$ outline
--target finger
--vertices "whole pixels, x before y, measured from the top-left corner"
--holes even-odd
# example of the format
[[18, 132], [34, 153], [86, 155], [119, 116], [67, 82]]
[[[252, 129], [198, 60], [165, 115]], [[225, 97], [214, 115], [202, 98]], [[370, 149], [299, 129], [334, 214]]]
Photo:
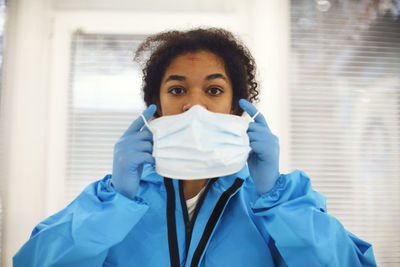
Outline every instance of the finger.
[[[258, 111], [256, 107], [251, 103], [244, 99], [240, 99], [239, 102], [240, 107], [245, 111], [253, 118], [254, 116]], [[254, 121], [265, 125], [268, 127], [268, 125], [264, 117], [261, 113], [257, 113], [259, 114], [254, 118]]]
[[144, 158], [144, 159], [143, 163], [147, 163], [153, 165], [155, 165], [155, 161], [154, 157], [150, 154], [148, 154], [148, 156]]
[[261, 141], [264, 137], [260, 133], [256, 132], [250, 132], [246, 133], [248, 134], [250, 142], [257, 141]]
[[142, 130], [142, 131], [137, 133], [136, 139], [139, 140], [153, 142], [153, 136], [149, 129], [147, 127]]
[[153, 145], [152, 143], [147, 141], [142, 141], [144, 142], [139, 142], [135, 144], [134, 145], [134, 149], [137, 151], [149, 153], [151, 154], [153, 150]]
[[254, 122], [251, 122], [249, 125], [248, 130], [247, 128], [247, 133], [252, 132], [258, 132], [266, 134], [271, 134], [269, 128], [262, 124]]
[[248, 132], [249, 140], [250, 142], [257, 141], [257, 142], [259, 141], [269, 145], [279, 145], [279, 138], [273, 134], [272, 133], [266, 134], [265, 134], [258, 132]]
[[152, 164], [156, 163], [151, 153], [145, 152], [140, 152], [132, 150], [127, 153], [125, 153], [124, 157], [121, 158], [121, 161], [123, 164], [125, 166], [132, 169], [135, 169], [140, 165], [144, 163], [148, 163]]
[[139, 154], [142, 154], [140, 155], [141, 159], [141, 163], [146, 163], [154, 165], [155, 164], [155, 160], [153, 156], [149, 153], [144, 152]]
[[[136, 132], [140, 130], [144, 125], [145, 124], [141, 116], [139, 116], [129, 127], [125, 132], [123, 135], [123, 136], [131, 134]], [[147, 121], [151, 118], [152, 118], [155, 113], [157, 108], [156, 105], [152, 104], [144, 111], [143, 111], [142, 115], [144, 116]]]
[[250, 147], [253, 149], [251, 150], [257, 154], [264, 154], [265, 152], [265, 147], [263, 143], [261, 142], [263, 141], [255, 140], [250, 142]]
[[152, 144], [153, 144], [153, 140], [152, 135], [150, 131], [144, 131], [134, 134], [123, 136], [118, 140], [114, 147], [120, 150], [130, 149], [135, 147], [138, 143], [144, 142], [148, 142]]

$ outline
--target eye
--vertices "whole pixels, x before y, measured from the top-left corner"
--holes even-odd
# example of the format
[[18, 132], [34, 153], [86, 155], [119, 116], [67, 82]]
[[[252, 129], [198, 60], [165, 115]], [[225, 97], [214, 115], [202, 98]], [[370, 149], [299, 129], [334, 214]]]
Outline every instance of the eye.
[[219, 95], [223, 93], [223, 90], [217, 87], [212, 87], [208, 89], [207, 88], [207, 93], [211, 94], [212, 95]]
[[173, 87], [174, 88], [170, 88], [168, 91], [168, 93], [169, 93], [173, 95], [180, 95], [186, 92], [185, 91], [183, 88], [179, 87]]

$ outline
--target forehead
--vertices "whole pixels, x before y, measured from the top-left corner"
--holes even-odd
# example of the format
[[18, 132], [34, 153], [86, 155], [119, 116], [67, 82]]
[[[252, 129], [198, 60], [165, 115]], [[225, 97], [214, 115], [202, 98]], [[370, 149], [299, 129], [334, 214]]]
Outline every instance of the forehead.
[[194, 52], [190, 52], [179, 55], [172, 60], [166, 71], [173, 71], [179, 69], [183, 70], [204, 69], [216, 69], [220, 71], [225, 71], [225, 66], [224, 61], [220, 57], [215, 54], [211, 52], [205, 51], [198, 51]]

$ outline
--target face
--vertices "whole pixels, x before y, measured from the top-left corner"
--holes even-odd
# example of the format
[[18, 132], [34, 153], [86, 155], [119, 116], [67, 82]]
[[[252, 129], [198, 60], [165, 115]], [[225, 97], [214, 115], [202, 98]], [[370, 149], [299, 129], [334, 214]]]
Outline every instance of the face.
[[167, 68], [161, 82], [160, 91], [160, 102], [158, 106], [159, 116], [180, 114], [186, 111], [196, 104], [200, 105], [210, 111], [218, 113], [234, 114], [232, 107], [233, 92], [231, 82], [226, 72], [223, 60], [211, 52], [203, 51], [187, 53], [175, 57]]

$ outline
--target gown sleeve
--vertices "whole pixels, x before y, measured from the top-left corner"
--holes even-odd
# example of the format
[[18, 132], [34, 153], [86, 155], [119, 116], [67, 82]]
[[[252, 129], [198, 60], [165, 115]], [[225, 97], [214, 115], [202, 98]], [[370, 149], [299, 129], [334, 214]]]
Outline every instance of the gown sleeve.
[[262, 233], [271, 237], [268, 245], [273, 247], [271, 251], [277, 250], [275, 262], [280, 266], [344, 266], [376, 266], [372, 246], [346, 230], [336, 218], [328, 214], [326, 210], [326, 198], [311, 188], [310, 180], [303, 171], [295, 171], [289, 174], [281, 175], [271, 191], [260, 196], [252, 207], [254, 214], [261, 219], [263, 229]]
[[148, 206], [142, 199], [138, 198], [131, 200], [114, 191], [110, 183], [111, 175], [107, 175], [104, 179], [93, 183], [86, 188], [75, 200], [64, 209], [52, 216], [39, 223], [34, 229], [29, 239], [17, 253], [13, 259], [13, 266], [17, 267], [22, 266], [102, 266], [108, 252], [109, 248], [122, 241], [148, 210]]

